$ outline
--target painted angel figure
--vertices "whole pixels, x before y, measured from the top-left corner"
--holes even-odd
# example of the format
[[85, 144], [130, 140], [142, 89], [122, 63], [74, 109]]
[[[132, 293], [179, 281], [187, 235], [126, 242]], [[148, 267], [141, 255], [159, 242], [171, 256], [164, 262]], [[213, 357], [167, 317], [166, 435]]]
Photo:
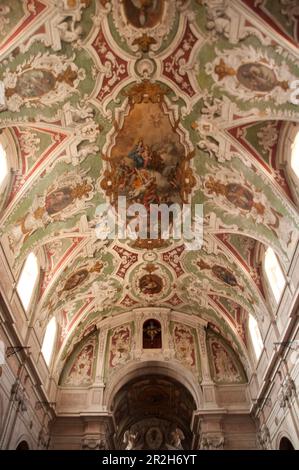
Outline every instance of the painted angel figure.
[[230, 17], [226, 14], [227, 6], [227, 2], [222, 0], [220, 1], [212, 2], [209, 0], [209, 2], [205, 2], [208, 8], [207, 15], [207, 26], [206, 24], [207, 29], [211, 31], [214, 30], [217, 34], [225, 36], [227, 38], [229, 38], [231, 26], [231, 21]]
[[129, 152], [128, 157], [132, 159], [134, 162], [134, 164], [137, 169], [145, 167], [144, 166], [144, 160], [142, 156], [142, 154], [144, 151], [144, 146], [142, 138], [141, 140], [139, 140], [137, 144], [133, 149], [133, 150]]
[[77, 26], [74, 20], [70, 22], [64, 21], [57, 25], [57, 28], [61, 39], [65, 42], [70, 43], [76, 41], [78, 41], [83, 32], [81, 25]]

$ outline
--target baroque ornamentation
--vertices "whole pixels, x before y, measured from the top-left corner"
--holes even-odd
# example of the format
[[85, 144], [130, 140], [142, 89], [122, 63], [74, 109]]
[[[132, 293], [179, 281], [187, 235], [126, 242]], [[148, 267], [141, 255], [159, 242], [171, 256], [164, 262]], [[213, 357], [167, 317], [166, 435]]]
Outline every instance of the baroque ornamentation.
[[27, 412], [27, 399], [25, 393], [25, 391], [19, 379], [15, 379], [17, 380], [12, 384], [11, 391], [11, 400], [15, 401], [18, 405], [19, 409], [23, 412]]
[[244, 287], [238, 283], [238, 282], [234, 274], [224, 267], [216, 264], [212, 266], [210, 266], [202, 260], [201, 260], [197, 262], [197, 266], [202, 270], [210, 270], [215, 277], [216, 278], [222, 282], [232, 287], [238, 287], [242, 292], [244, 291]]
[[203, 0], [203, 4], [206, 6], [207, 14], [206, 29], [214, 34], [212, 35], [222, 35], [228, 39], [230, 38], [231, 22], [231, 18], [227, 12], [228, 8], [228, 4], [227, 0]]
[[184, 449], [182, 444], [182, 440], [183, 442], [185, 438], [183, 431], [178, 427], [177, 427], [170, 433], [169, 444], [166, 444], [167, 449], [170, 450], [182, 450]]
[[208, 337], [208, 344], [210, 349], [212, 368], [213, 373], [215, 381], [219, 383], [240, 383], [244, 382], [244, 374], [241, 373], [240, 368], [233, 359], [232, 355], [224, 345], [220, 341], [213, 337]]
[[170, 293], [172, 278], [170, 274], [163, 265], [151, 263], [145, 265], [143, 264], [133, 271], [133, 273], [131, 281], [133, 285], [135, 297], [145, 300], [150, 303], [152, 302], [156, 302], [167, 297]]
[[95, 338], [92, 338], [85, 344], [79, 353], [76, 357], [70, 369], [68, 374], [63, 383], [68, 386], [85, 386], [89, 385], [92, 381], [93, 369], [93, 364], [95, 353]]
[[172, 335], [177, 359], [188, 368], [192, 369], [192, 370], [196, 369], [197, 362], [196, 358], [195, 341], [194, 333], [191, 329], [184, 325], [180, 324], [173, 324], [173, 333]]
[[20, 49], [22, 53], [28, 52], [33, 43], [38, 41], [42, 43], [47, 47], [51, 47], [55, 51], [61, 50], [63, 46], [63, 42], [71, 44], [75, 47], [81, 47], [81, 39], [83, 32], [82, 26], [80, 24], [82, 17], [82, 12], [89, 6], [90, 0], [74, 0], [70, 2], [59, 0], [56, 3], [56, 8], [54, 16], [52, 16], [50, 20], [46, 22], [45, 32], [34, 34], [25, 44], [21, 44]]
[[190, 99], [198, 92], [198, 87], [195, 76], [196, 72], [195, 59], [195, 55], [196, 51], [202, 43], [203, 39], [199, 34], [197, 30], [191, 26], [188, 22], [181, 42], [173, 52], [163, 60], [163, 75], [173, 82], [174, 85]]
[[90, 177], [85, 176], [85, 172], [78, 173], [69, 173], [61, 176], [41, 195], [35, 196], [29, 211], [14, 224], [8, 232], [8, 235], [11, 251], [18, 255], [24, 242], [38, 229], [47, 227], [51, 223], [57, 221], [62, 221], [75, 214], [82, 212], [86, 210], [86, 203], [91, 200], [94, 194], [94, 189], [92, 181]]
[[136, 51], [139, 46], [136, 41], [144, 34], [148, 35], [154, 39], [155, 43], [152, 43], [152, 49], [157, 50], [161, 47], [162, 41], [169, 35], [174, 23], [176, 14], [176, 10], [179, 6], [179, 2], [172, 3], [164, 0], [159, 1], [153, 0], [112, 0], [112, 10], [113, 20], [116, 27], [123, 40], [127, 42], [132, 49]]
[[2, 5], [4, 6], [0, 6], [0, 37], [5, 35], [5, 25], [8, 25], [10, 22], [9, 18], [7, 16], [9, 15], [10, 11], [10, 7], [6, 5]]
[[207, 174], [204, 183], [204, 191], [207, 197], [219, 201], [220, 205], [224, 206], [229, 213], [236, 215], [242, 214], [247, 218], [252, 217], [255, 223], [264, 225], [279, 239], [282, 246], [286, 252], [292, 247], [295, 237], [295, 233], [290, 227], [289, 221], [284, 218], [282, 214], [270, 206], [264, 193], [255, 191], [244, 178], [241, 172], [225, 169], [221, 170], [216, 177], [214, 176], [217, 172], [214, 167], [210, 166], [210, 174]]
[[257, 435], [258, 442], [260, 447], [264, 450], [268, 450], [270, 447], [271, 441], [270, 437], [270, 433], [268, 427], [264, 425], [264, 426], [261, 427]]
[[110, 341], [109, 356], [108, 360], [109, 368], [113, 369], [122, 365], [129, 361], [131, 356], [132, 333], [131, 326], [128, 324], [116, 328], [111, 332]]
[[114, 92], [114, 90], [127, 80], [129, 76], [128, 61], [115, 52], [110, 41], [106, 37], [104, 31], [100, 29], [92, 44], [92, 45], [99, 59], [99, 65], [93, 70], [93, 76], [99, 81], [97, 98], [101, 103]]
[[[286, 32], [283, 42], [253, 16], [260, 7], [265, 11], [271, 2], [255, 2], [254, 13], [248, 12], [249, 0], [75, 0], [0, 0], [0, 73], [1, 134], [12, 171], [6, 179], [1, 196], [1, 241], [16, 280], [26, 256], [32, 250], [40, 256], [43, 274], [36, 297], [38, 301], [33, 324], [42, 329], [54, 310], [59, 327], [53, 375], [67, 387], [88, 387], [93, 383], [108, 383], [111, 374], [120, 374], [127, 362], [155, 359], [174, 362], [201, 381], [244, 385], [249, 368], [246, 347], [246, 315], [252, 313], [266, 322], [267, 313], [261, 291], [261, 275], [254, 262], [257, 241], [272, 246], [288, 270], [296, 243], [298, 215], [292, 202], [284, 173], [276, 164], [277, 140], [286, 120], [298, 120], [295, 108], [289, 101], [292, 83], [298, 76], [294, 45], [289, 45], [291, 32], [298, 33], [295, 0], [281, 0], [272, 17], [277, 33], [283, 21]], [[129, 203], [143, 204], [149, 217], [151, 204], [204, 204], [204, 248], [200, 253], [188, 250], [188, 244], [169, 239], [149, 239], [148, 223], [144, 240], [139, 234], [134, 241], [128, 237], [97, 241], [95, 207], [105, 202], [117, 209], [118, 196], [125, 196]], [[121, 426], [118, 438], [124, 438], [124, 430], [130, 430], [121, 446], [180, 449], [189, 442], [188, 430], [177, 423], [165, 427], [149, 419], [144, 428]], [[142, 347], [142, 327], [152, 340], [155, 331], [161, 332], [162, 346], [155, 351]], [[279, 401], [285, 409], [292, 401], [296, 391], [291, 382], [283, 385]], [[83, 448], [105, 448], [100, 435], [84, 435]], [[202, 448], [222, 447], [219, 435], [203, 436]], [[139, 220], [134, 213], [126, 222], [130, 234], [137, 233]], [[13, 392], [21, 409], [26, 409], [26, 401], [16, 386]], [[47, 438], [40, 436], [40, 447], [47, 447]], [[217, 338], [207, 345], [210, 329]], [[153, 318], [161, 325], [143, 324]], [[9, 141], [15, 142], [16, 151], [10, 151]], [[170, 216], [171, 229], [176, 218]], [[100, 335], [100, 345], [93, 339]], [[118, 228], [125, 225], [118, 219]]]
[[106, 437], [106, 435], [103, 435], [103, 436], [99, 438], [95, 437], [88, 437], [83, 439], [82, 442], [82, 449], [85, 450], [93, 450], [91, 451], [100, 450], [106, 450], [108, 449], [108, 445]]
[[137, 442], [139, 438], [139, 434], [137, 432], [133, 432], [129, 430], [126, 430], [123, 437], [123, 443], [126, 445], [125, 450], [134, 450], [136, 446]]
[[284, 381], [281, 387], [281, 390], [278, 397], [280, 406], [282, 408], [289, 406], [293, 397], [296, 396], [296, 387], [294, 381], [289, 377], [287, 377]]
[[202, 450], [223, 450], [224, 446], [224, 438], [223, 436], [203, 435], [200, 440], [199, 449]]
[[8, 69], [5, 70], [3, 76], [3, 82], [5, 86], [5, 95], [7, 110], [15, 112], [19, 111], [24, 106], [29, 107], [50, 106], [63, 101], [75, 93], [80, 83], [86, 77], [84, 69], [79, 69], [73, 62], [75, 57], [60, 56], [51, 54], [47, 53], [39, 53], [31, 57], [18, 66], [15, 72]]
[[213, 62], [206, 65], [206, 73], [211, 74], [215, 82], [221, 89], [226, 91], [241, 100], [261, 100], [268, 101], [273, 98], [279, 105], [289, 101], [290, 93], [290, 84], [296, 80], [295, 76], [291, 73], [288, 65], [285, 61], [279, 68], [271, 56], [265, 52], [244, 45], [235, 49], [222, 51], [216, 49], [217, 57]]
[[257, 134], [259, 145], [262, 147], [265, 154], [270, 153], [275, 145], [277, 144], [278, 140], [279, 134], [276, 123], [271, 121], [267, 123], [266, 124]]
[[281, 11], [283, 15], [287, 16], [289, 23], [296, 23], [298, 22], [299, 12], [299, 6], [296, 0], [280, 0], [281, 6], [282, 6]]

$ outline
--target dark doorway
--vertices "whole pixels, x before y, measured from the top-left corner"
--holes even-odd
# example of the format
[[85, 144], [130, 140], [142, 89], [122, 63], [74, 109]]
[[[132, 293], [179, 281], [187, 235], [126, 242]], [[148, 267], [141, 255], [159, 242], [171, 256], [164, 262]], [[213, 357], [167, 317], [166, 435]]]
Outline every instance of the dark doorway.
[[287, 451], [291, 450], [295, 450], [292, 444], [288, 438], [284, 437], [283, 437], [280, 442], [279, 450], [287, 450]]
[[29, 446], [27, 442], [23, 440], [23, 441], [20, 442], [17, 447], [16, 450], [29, 450]]

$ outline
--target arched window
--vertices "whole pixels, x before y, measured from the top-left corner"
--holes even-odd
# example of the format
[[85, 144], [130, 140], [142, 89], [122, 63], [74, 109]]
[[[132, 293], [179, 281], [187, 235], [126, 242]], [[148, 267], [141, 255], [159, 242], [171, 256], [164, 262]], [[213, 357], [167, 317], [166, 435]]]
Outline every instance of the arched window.
[[17, 286], [17, 291], [19, 296], [26, 311], [28, 310], [33, 294], [35, 288], [38, 280], [39, 274], [39, 265], [35, 254], [31, 252], [28, 256], [23, 267]]
[[157, 320], [151, 319], [146, 321], [145, 322], [143, 326], [143, 348], [146, 349], [157, 349], [162, 348], [162, 347], [161, 325]]
[[278, 143], [276, 159], [277, 164], [277, 168], [283, 170], [285, 177], [295, 203], [299, 206], [299, 135], [299, 123], [289, 121], [282, 124], [280, 129]]
[[293, 142], [292, 146], [291, 161], [290, 160], [291, 167], [297, 178], [299, 179], [299, 133], [298, 131]]
[[278, 259], [273, 250], [269, 247], [265, 252], [264, 265], [265, 272], [272, 292], [277, 303], [278, 303], [280, 299], [284, 289], [286, 282], [284, 275], [279, 263]]
[[55, 342], [57, 329], [57, 325], [55, 317], [52, 317], [47, 326], [46, 329], [45, 333], [41, 350], [46, 363], [49, 367], [51, 361]]
[[8, 173], [8, 166], [6, 152], [2, 144], [0, 142], [0, 192], [2, 192], [2, 188], [7, 177]]
[[249, 317], [249, 330], [256, 358], [258, 360], [260, 356], [263, 349], [263, 343], [258, 324], [255, 318], [250, 314]]

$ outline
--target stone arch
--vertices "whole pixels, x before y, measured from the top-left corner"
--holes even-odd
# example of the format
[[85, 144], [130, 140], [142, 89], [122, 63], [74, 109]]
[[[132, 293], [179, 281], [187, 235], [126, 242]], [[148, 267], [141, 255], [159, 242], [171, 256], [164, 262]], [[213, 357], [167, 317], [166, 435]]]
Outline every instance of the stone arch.
[[[193, 437], [192, 424], [198, 405], [190, 387], [190, 383], [186, 383], [186, 378], [174, 373], [172, 367], [153, 366], [159, 361], [151, 361], [137, 368], [137, 373], [125, 371], [125, 379], [118, 383], [110, 396], [109, 413], [113, 413], [113, 418], [116, 428], [114, 439], [115, 448], [119, 450], [124, 448], [129, 449], [168, 449], [168, 445], [173, 445], [173, 434], [177, 433], [181, 436], [186, 448], [191, 448]], [[128, 442], [129, 438], [134, 441], [132, 448]]]
[[130, 381], [141, 376], [150, 374], [160, 376], [165, 376], [174, 379], [188, 389], [194, 399], [197, 409], [203, 402], [203, 394], [200, 385], [195, 380], [193, 374], [180, 364], [176, 363], [151, 360], [152, 361], [137, 362], [131, 363], [121, 368], [121, 369], [111, 380], [107, 385], [104, 394], [103, 405], [107, 407], [108, 411], [111, 411], [113, 400], [119, 390]]
[[29, 445], [27, 442], [28, 441], [22, 440], [22, 442], [21, 440], [16, 448], [16, 450], [30, 450]]
[[[296, 448], [294, 443], [295, 441], [295, 436], [290, 433], [288, 429], [287, 431], [284, 427], [283, 429], [281, 429], [276, 438], [275, 447], [276, 450], [295, 450]], [[293, 449], [281, 449], [281, 445], [288, 445], [290, 444], [291, 445]]]
[[[30, 435], [26, 433], [21, 433], [23, 434], [18, 435], [15, 440], [11, 443], [10, 448], [13, 450], [33, 450], [34, 448], [33, 442], [31, 437]], [[26, 445], [22, 443], [26, 443], [26, 444], [28, 448], [27, 449], [23, 448], [18, 449], [18, 446], [22, 445], [21, 447]]]
[[280, 441], [279, 448], [279, 450], [295, 450], [295, 449], [292, 443], [287, 437], [283, 437]]

